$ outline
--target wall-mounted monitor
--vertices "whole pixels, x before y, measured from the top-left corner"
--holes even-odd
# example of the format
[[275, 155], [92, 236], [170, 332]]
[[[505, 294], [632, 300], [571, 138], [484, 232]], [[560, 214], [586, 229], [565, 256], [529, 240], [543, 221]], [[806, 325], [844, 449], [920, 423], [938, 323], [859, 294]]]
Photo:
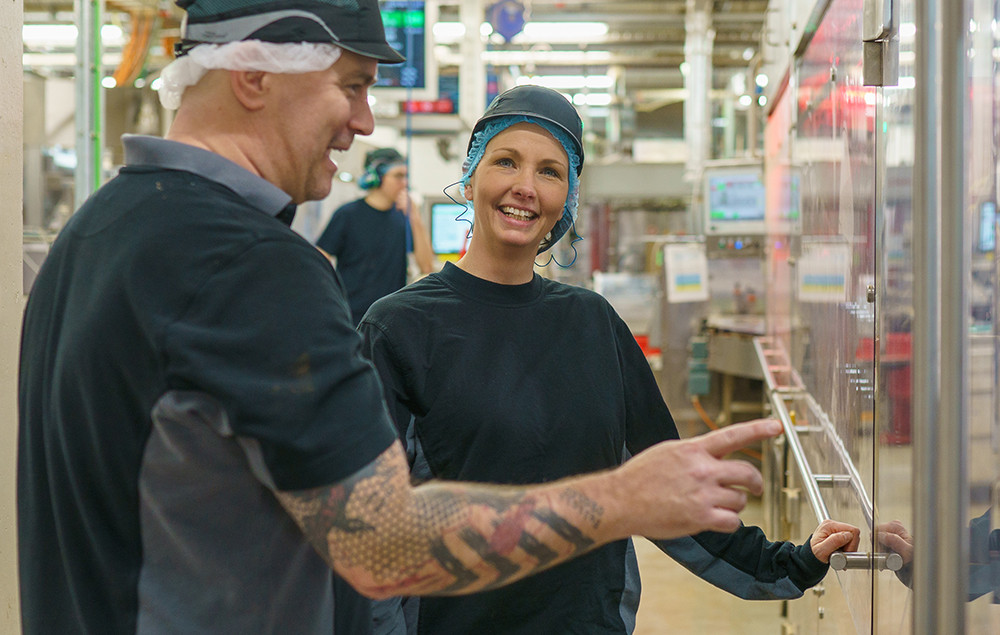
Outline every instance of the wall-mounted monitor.
[[765, 188], [761, 167], [758, 165], [744, 166], [720, 166], [706, 167], [704, 174], [704, 230], [706, 235], [733, 234], [765, 234]]
[[463, 253], [467, 247], [467, 236], [471, 226], [465, 218], [471, 219], [471, 208], [461, 220], [457, 217], [466, 210], [466, 206], [449, 201], [447, 202], [430, 202], [429, 209], [432, 249], [436, 255], [454, 255]]
[[992, 201], [985, 201], [980, 204], [979, 215], [979, 221], [977, 247], [980, 252], [991, 252], [995, 250], [996, 246], [996, 226], [997, 216], [996, 203]]
[[437, 18], [432, 3], [421, 0], [379, 0], [387, 42], [405, 57], [406, 61], [400, 64], [378, 64], [377, 81], [371, 92], [377, 98], [404, 100], [432, 100], [438, 97], [438, 74], [433, 55], [433, 39], [431, 28]]
[[769, 234], [801, 234], [801, 215], [802, 197], [800, 173], [786, 169], [774, 169], [765, 176], [765, 186], [767, 190], [766, 228]]

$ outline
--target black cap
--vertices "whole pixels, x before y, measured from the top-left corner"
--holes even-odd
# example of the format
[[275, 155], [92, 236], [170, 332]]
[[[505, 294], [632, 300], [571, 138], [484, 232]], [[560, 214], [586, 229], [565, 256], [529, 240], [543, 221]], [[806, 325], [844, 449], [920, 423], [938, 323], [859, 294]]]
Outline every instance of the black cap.
[[582, 121], [575, 107], [560, 93], [551, 89], [534, 85], [522, 85], [505, 91], [495, 98], [475, 125], [471, 135], [467, 152], [471, 150], [475, 134], [483, 129], [489, 121], [501, 117], [515, 115], [528, 116], [546, 121], [565, 131], [574, 144], [574, 148], [580, 160], [577, 170], [578, 176], [582, 170], [584, 155], [582, 138], [583, 128]]
[[405, 61], [404, 57], [387, 43], [378, 0], [176, 0], [176, 4], [187, 11], [187, 17], [177, 54], [182, 54], [197, 44], [210, 43], [218, 44], [251, 39], [277, 43], [332, 43], [342, 48], [384, 63], [399, 63]]

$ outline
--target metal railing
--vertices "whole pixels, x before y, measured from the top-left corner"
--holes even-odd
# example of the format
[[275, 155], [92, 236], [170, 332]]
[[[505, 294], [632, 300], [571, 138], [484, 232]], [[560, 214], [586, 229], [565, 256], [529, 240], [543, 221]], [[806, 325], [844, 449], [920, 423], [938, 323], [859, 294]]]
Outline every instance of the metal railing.
[[[763, 373], [767, 394], [774, 415], [782, 424], [788, 449], [798, 469], [807, 499], [819, 524], [831, 518], [823, 496], [822, 488], [848, 485], [856, 497], [870, 530], [874, 523], [873, 505], [861, 478], [834, 426], [804, 385], [780, 343], [770, 337], [755, 337], [754, 345]], [[830, 566], [836, 570], [853, 569], [857, 568], [898, 571], [902, 566], [902, 557], [896, 553], [836, 552], [830, 557]], [[833, 449], [842, 466], [844, 473], [816, 474], [812, 469], [800, 438], [800, 434], [818, 434], [822, 434]], [[802, 401], [809, 412], [810, 425], [797, 425], [795, 412], [788, 409], [788, 402]]]

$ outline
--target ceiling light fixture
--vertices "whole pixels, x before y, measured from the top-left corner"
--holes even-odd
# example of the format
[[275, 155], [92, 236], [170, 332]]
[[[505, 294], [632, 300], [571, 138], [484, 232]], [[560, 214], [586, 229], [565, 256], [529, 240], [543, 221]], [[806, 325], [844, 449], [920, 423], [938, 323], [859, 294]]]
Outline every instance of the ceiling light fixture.
[[457, 22], [437, 22], [432, 26], [432, 31], [435, 41], [440, 44], [455, 43], [459, 42], [464, 37], [465, 31], [465, 27], [463, 23]]
[[[26, 68], [67, 68], [74, 67], [77, 61], [75, 53], [71, 52], [48, 53], [36, 52], [22, 54], [22, 65]], [[105, 52], [102, 57], [103, 66], [112, 68], [116, 67], [121, 62], [122, 56], [121, 50], [117, 52]]]
[[582, 93], [575, 93], [572, 100], [576, 106], [608, 106], [611, 104], [612, 98], [610, 94], [606, 93], [590, 93], [586, 94]]
[[538, 50], [525, 51], [511, 50], [494, 50], [481, 53], [481, 59], [484, 63], [499, 66], [534, 64], [552, 64], [557, 65], [574, 64], [578, 66], [584, 66], [590, 64], [609, 64], [612, 58], [610, 51], [603, 50], [599, 51], [560, 51]]
[[513, 38], [511, 42], [518, 43], [594, 43], [603, 41], [608, 32], [608, 24], [601, 22], [528, 22], [524, 27], [523, 31]]
[[591, 89], [606, 90], [614, 85], [614, 80], [608, 75], [591, 75], [587, 76], [579, 75], [522, 75], [517, 80], [518, 85], [532, 84], [558, 90], [579, 89], [587, 88]]
[[[23, 43], [30, 48], [66, 48], [75, 46], [78, 35], [77, 25], [71, 24], [25, 24], [22, 28], [22, 35]], [[121, 47], [124, 43], [124, 35], [120, 26], [108, 24], [101, 27], [101, 36], [102, 44], [106, 47]]]
[[[604, 42], [608, 31], [608, 24], [601, 22], [528, 22], [522, 31], [510, 41], [516, 44], [534, 44], [538, 43], [555, 44], [564, 43], [583, 44]], [[437, 44], [456, 44], [465, 36], [465, 25], [459, 22], [436, 22], [431, 29]], [[480, 36], [487, 37], [493, 33], [493, 27], [485, 21], [480, 28]]]

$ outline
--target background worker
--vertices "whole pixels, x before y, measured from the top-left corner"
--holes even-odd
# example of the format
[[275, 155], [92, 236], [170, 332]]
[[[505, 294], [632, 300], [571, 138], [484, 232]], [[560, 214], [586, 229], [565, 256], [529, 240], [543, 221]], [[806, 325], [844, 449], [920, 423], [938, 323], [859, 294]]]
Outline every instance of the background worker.
[[408, 253], [412, 252], [417, 266], [424, 276], [433, 270], [434, 258], [429, 236], [420, 214], [408, 193], [406, 159], [393, 148], [380, 148], [367, 153], [359, 186], [367, 192], [366, 196], [343, 205], [336, 210], [317, 242], [317, 246], [335, 259], [336, 268], [344, 283], [354, 323], [358, 323], [373, 301], [403, 287], [407, 283]]
[[[334, 213], [315, 244], [331, 258], [344, 285], [353, 323], [357, 324], [374, 301], [401, 288], [407, 283], [409, 271], [408, 255], [412, 252], [419, 271], [425, 275], [433, 270], [433, 254], [428, 233], [408, 190], [408, 166], [405, 158], [393, 148], [380, 148], [369, 151], [365, 156], [363, 173], [358, 182], [359, 187], [367, 192], [365, 196], [342, 205]], [[340, 627], [361, 635], [370, 630], [370, 600], [357, 594], [339, 578], [334, 578], [334, 590], [338, 604], [342, 608], [350, 604], [351, 610], [338, 613], [338, 620], [350, 619]]]
[[330, 156], [374, 129], [367, 97], [379, 62], [401, 61], [386, 41], [377, 0], [181, 1], [188, 15], [177, 64], [165, 70], [161, 100], [177, 112], [166, 138], [126, 137], [126, 166], [75, 213], [53, 244], [26, 305], [20, 357], [17, 507], [21, 614], [24, 633], [332, 633], [334, 610], [330, 567], [368, 596], [467, 593], [497, 587], [631, 534], [675, 537], [709, 529], [733, 531], [748, 492], [761, 493], [762, 477], [750, 464], [720, 458], [781, 429], [774, 420], [736, 426], [689, 441], [661, 444], [614, 470], [530, 488], [438, 483], [413, 487], [372, 366], [358, 354], [361, 346], [335, 273], [324, 255], [289, 227], [297, 203], [327, 197], [337, 168]]

